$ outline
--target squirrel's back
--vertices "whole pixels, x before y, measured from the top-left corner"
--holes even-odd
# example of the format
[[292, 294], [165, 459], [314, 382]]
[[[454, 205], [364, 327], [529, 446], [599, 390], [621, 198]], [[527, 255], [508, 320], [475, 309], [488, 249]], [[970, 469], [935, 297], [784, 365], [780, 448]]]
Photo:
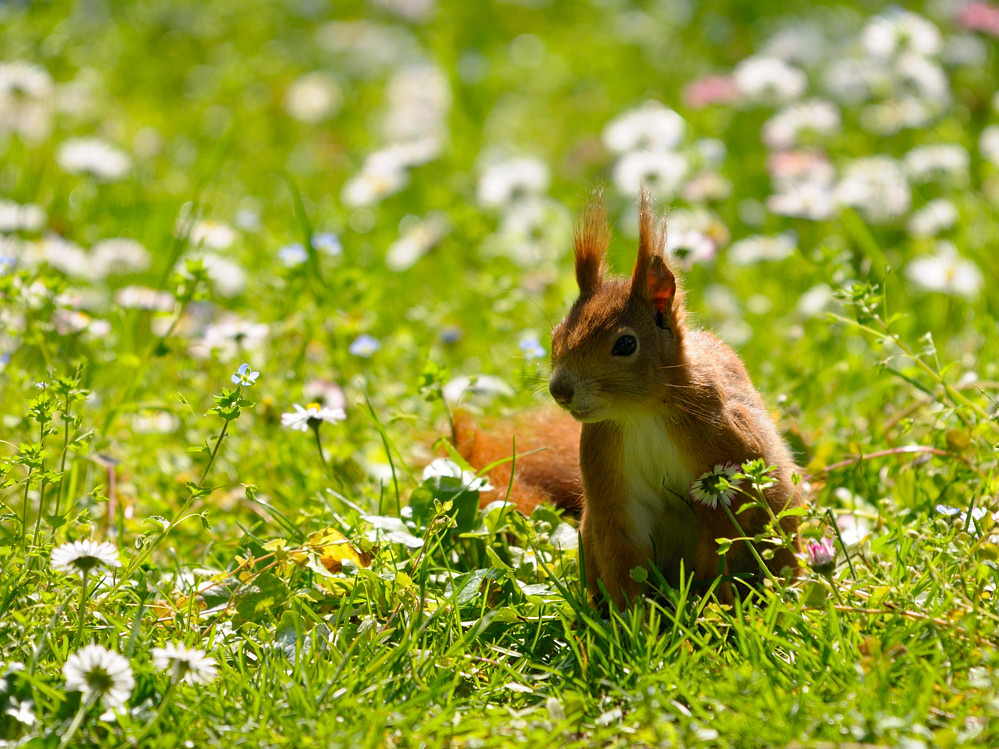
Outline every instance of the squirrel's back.
[[494, 490], [482, 494], [481, 505], [507, 497], [524, 515], [530, 515], [539, 504], [548, 502], [575, 514], [580, 513], [583, 502], [583, 488], [579, 465], [579, 443], [580, 425], [563, 413], [551, 408], [519, 414], [510, 421], [476, 424], [471, 415], [461, 409], [454, 413], [455, 448], [469, 464], [480, 471], [496, 463], [487, 473]]

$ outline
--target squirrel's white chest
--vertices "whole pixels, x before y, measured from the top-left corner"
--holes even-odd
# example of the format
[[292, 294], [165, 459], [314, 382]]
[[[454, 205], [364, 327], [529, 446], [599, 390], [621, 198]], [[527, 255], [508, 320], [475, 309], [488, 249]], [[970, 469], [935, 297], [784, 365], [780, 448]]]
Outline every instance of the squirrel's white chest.
[[653, 546], [660, 566], [670, 567], [678, 564], [680, 557], [689, 557], [696, 542], [696, 518], [687, 501], [689, 486], [696, 478], [686, 457], [671, 437], [664, 421], [655, 415], [635, 417], [622, 424], [622, 463], [624, 468], [626, 511], [628, 522], [627, 534], [632, 543], [639, 547]]

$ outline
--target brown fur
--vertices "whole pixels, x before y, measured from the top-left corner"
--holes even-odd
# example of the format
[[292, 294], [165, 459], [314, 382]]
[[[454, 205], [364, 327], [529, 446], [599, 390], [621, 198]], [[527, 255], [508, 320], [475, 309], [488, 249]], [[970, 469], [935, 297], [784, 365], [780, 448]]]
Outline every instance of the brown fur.
[[[493, 491], [481, 493], [481, 506], [506, 498], [509, 488], [509, 501], [527, 516], [540, 504], [547, 501], [576, 515], [582, 507], [583, 492], [578, 450], [580, 425], [559, 412], [548, 408], [540, 412], [519, 415], [513, 422], [477, 428], [468, 412], [457, 411], [454, 416], [455, 445], [460, 454], [473, 466], [480, 470], [501, 461], [487, 472]], [[516, 459], [511, 461], [514, 443], [516, 447]]]
[[[689, 484], [716, 465], [762, 458], [776, 467], [775, 483], [764, 495], [774, 514], [802, 500], [791, 478], [796, 465], [737, 354], [712, 334], [687, 328], [682, 296], [665, 258], [665, 224], [657, 218], [646, 195], [640, 203], [641, 231], [637, 261], [631, 279], [606, 278], [602, 269], [607, 234], [593, 226], [603, 213], [590, 208], [574, 244], [581, 295], [553, 334], [550, 391], [557, 402], [582, 424], [579, 457], [586, 497], [581, 528], [587, 587], [596, 597], [601, 582], [618, 608], [639, 597], [643, 588], [630, 577], [631, 569], [654, 562], [670, 582], [679, 581], [681, 564], [697, 580], [711, 580], [719, 574], [758, 573], [758, 565], [745, 543], [737, 543], [720, 559], [716, 539], [755, 535], [764, 529], [769, 515], [761, 507], [741, 513], [737, 509], [750, 500], [738, 494], [730, 506], [742, 529], [736, 528], [722, 508], [709, 509], [689, 500]], [[797, 569], [793, 552], [781, 547], [767, 563], [773, 573]], [[611, 355], [616, 343], [625, 335], [638, 339], [637, 351], [631, 355]], [[797, 518], [784, 518], [782, 528], [797, 537]], [[723, 584], [717, 595], [722, 601], [731, 600], [731, 588]]]

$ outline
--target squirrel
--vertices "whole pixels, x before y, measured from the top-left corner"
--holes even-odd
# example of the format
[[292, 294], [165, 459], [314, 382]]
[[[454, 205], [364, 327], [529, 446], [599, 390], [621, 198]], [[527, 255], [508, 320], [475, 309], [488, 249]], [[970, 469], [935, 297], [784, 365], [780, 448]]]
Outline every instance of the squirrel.
[[[754, 536], [765, 529], [771, 515], [802, 504], [801, 492], [793, 478], [796, 468], [790, 452], [736, 353], [713, 334], [687, 326], [682, 290], [666, 259], [666, 221], [658, 217], [645, 190], [639, 200], [640, 233], [637, 260], [630, 279], [607, 277], [605, 258], [611, 236], [601, 204], [595, 200], [586, 211], [574, 236], [575, 273], [580, 295], [565, 318], [553, 331], [549, 391], [556, 403], [581, 424], [579, 459], [585, 495], [581, 523], [582, 561], [588, 591], [598, 599], [601, 584], [618, 609], [637, 599], [644, 589], [630, 571], [654, 563], [672, 586], [679, 582], [681, 567], [696, 580], [762, 572], [747, 542], [734, 542], [720, 560], [718, 539]], [[746, 493], [735, 492], [730, 508], [740, 527], [735, 527], [725, 509], [691, 502], [690, 486], [714, 467], [760, 459], [776, 468], [763, 495], [769, 507], [739, 508], [753, 501]], [[800, 551], [797, 516], [785, 515], [779, 523], [793, 547], [757, 544], [757, 550], [773, 574], [798, 571], [794, 552]], [[720, 584], [715, 595], [722, 604], [732, 602], [731, 584]]]
[[[721, 558], [717, 539], [754, 536], [764, 530], [771, 515], [802, 504], [801, 491], [792, 478], [796, 468], [790, 452], [736, 353], [711, 333], [687, 327], [682, 291], [666, 259], [666, 221], [658, 217], [645, 190], [639, 200], [640, 235], [637, 260], [630, 279], [607, 276], [605, 258], [611, 235], [601, 203], [593, 200], [578, 223], [574, 239], [575, 273], [580, 296], [552, 333], [549, 393], [562, 411], [519, 416], [514, 423], [478, 430], [465, 412], [455, 413], [455, 446], [467, 461], [480, 470], [500, 460], [488, 473], [495, 489], [482, 497], [482, 504], [506, 497], [526, 515], [546, 500], [574, 514], [581, 510], [581, 562], [588, 591], [596, 602], [601, 599], [601, 586], [618, 609], [637, 601], [645, 587], [630, 572], [653, 563], [672, 586], [680, 582], [681, 568], [696, 581], [711, 581], [720, 574], [758, 577], [759, 563], [746, 542], [735, 542]], [[723, 507], [708, 508], [691, 500], [690, 485], [713, 468], [761, 458], [776, 469], [764, 496], [769, 508], [739, 509], [753, 499], [737, 491], [729, 508], [741, 527], [735, 527]], [[796, 552], [800, 551], [797, 516], [783, 516], [779, 525], [793, 542], [791, 548], [757, 544], [757, 550], [773, 574], [797, 574]], [[732, 585], [724, 581], [714, 592], [721, 604], [733, 602]], [[518, 459], [510, 462], [514, 434]]]

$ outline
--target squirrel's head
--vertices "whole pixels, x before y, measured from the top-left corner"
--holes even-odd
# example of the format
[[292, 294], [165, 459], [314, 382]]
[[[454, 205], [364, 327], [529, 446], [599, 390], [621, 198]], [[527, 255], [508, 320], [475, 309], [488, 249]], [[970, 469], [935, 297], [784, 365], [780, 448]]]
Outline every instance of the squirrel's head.
[[665, 257], [666, 222], [656, 214], [647, 192], [643, 191], [639, 203], [640, 234], [637, 260], [631, 278], [607, 277], [605, 260], [610, 234], [600, 199], [591, 202], [578, 224], [574, 240], [576, 278], [580, 294], [564, 320], [554, 329], [552, 337], [552, 369], [548, 388], [555, 401], [581, 422], [593, 422], [626, 417], [628, 413], [647, 412], [650, 398], [658, 398], [662, 385], [676, 379], [682, 366], [683, 308], [681, 291]]

